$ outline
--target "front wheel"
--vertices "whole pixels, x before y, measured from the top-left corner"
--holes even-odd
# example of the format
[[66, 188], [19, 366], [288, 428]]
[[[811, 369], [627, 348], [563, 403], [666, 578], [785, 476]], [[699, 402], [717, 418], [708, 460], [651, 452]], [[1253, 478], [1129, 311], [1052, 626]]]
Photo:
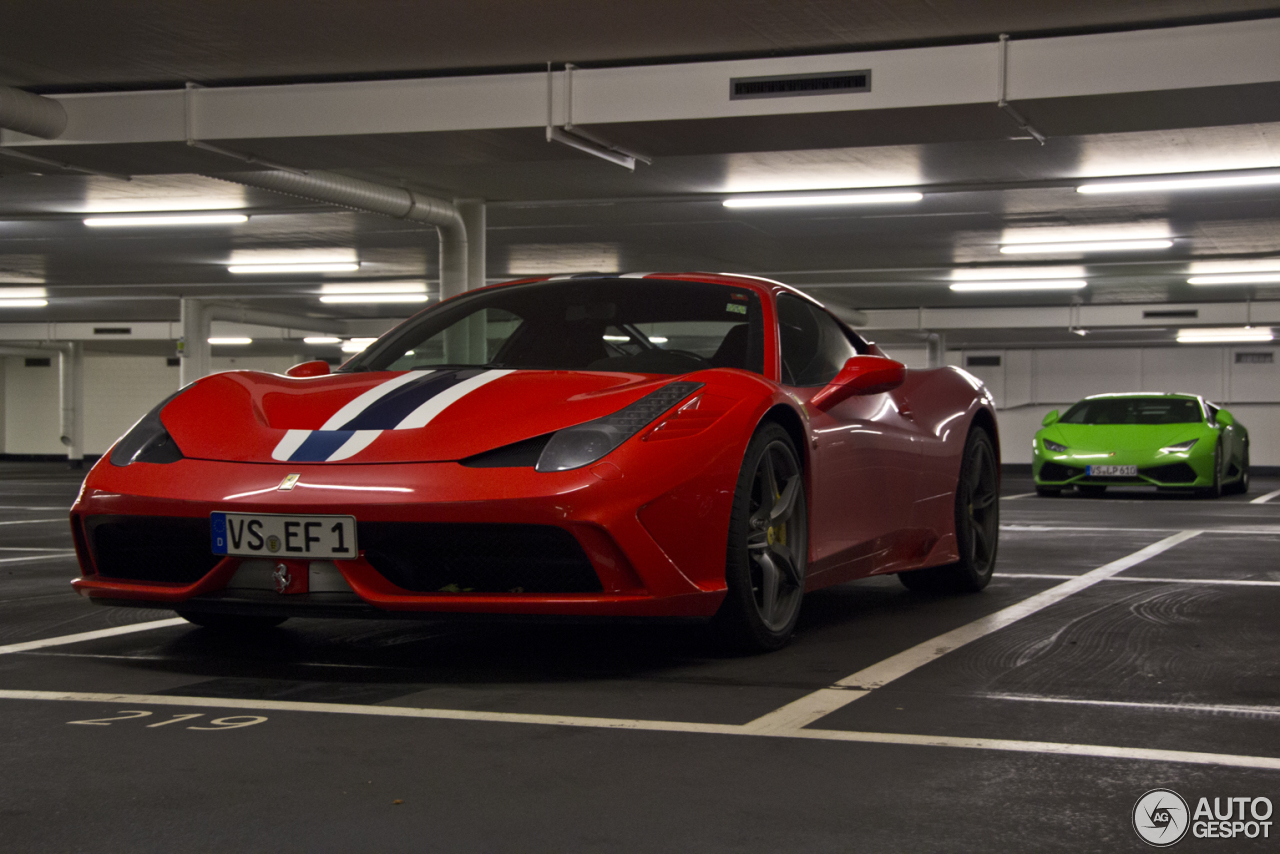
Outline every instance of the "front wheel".
[[1220, 440], [1215, 449], [1213, 461], [1213, 481], [1212, 486], [1199, 490], [1200, 497], [1214, 499], [1220, 498], [1224, 495], [1223, 476], [1223, 450], [1222, 443]]
[[749, 444], [738, 479], [731, 512], [726, 562], [727, 595], [713, 622], [723, 638], [734, 648], [756, 652], [773, 651], [786, 645], [795, 629], [803, 596], [807, 563], [807, 509], [802, 465], [789, 434], [777, 423], [767, 422], [759, 428]]
[[1232, 494], [1247, 494], [1250, 487], [1249, 460], [1249, 450], [1247, 444], [1243, 451], [1241, 460], [1240, 473], [1237, 480], [1232, 486], [1230, 490]]
[[997, 555], [999, 524], [999, 480], [994, 444], [984, 429], [976, 428], [969, 434], [963, 454], [961, 472], [955, 495], [955, 518], [957, 547], [960, 559], [952, 564], [900, 573], [899, 578], [908, 589], [921, 592], [977, 592], [986, 587], [992, 576]]

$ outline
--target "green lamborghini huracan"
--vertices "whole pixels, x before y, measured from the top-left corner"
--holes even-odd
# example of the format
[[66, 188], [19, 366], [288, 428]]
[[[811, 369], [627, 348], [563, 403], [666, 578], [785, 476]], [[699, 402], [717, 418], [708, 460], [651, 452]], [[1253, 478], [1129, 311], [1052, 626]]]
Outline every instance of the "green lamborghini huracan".
[[1034, 439], [1033, 475], [1038, 495], [1055, 496], [1072, 487], [1087, 495], [1101, 495], [1109, 485], [1149, 485], [1164, 489], [1193, 490], [1207, 498], [1249, 491], [1249, 437], [1246, 429], [1225, 409], [1191, 394], [1131, 393], [1094, 395], [1081, 400], [1060, 416], [1057, 410], [1049, 412]]

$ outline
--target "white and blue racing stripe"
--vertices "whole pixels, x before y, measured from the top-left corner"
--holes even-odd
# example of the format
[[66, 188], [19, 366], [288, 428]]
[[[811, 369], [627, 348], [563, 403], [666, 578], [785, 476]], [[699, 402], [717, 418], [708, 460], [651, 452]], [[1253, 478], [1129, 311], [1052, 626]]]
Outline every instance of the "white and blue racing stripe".
[[273, 458], [280, 461], [301, 462], [330, 462], [344, 460], [367, 448], [385, 430], [414, 429], [424, 427], [448, 407], [480, 387], [513, 372], [509, 370], [486, 370], [482, 371], [412, 371], [370, 389], [343, 406], [317, 430], [289, 430], [273, 451]]

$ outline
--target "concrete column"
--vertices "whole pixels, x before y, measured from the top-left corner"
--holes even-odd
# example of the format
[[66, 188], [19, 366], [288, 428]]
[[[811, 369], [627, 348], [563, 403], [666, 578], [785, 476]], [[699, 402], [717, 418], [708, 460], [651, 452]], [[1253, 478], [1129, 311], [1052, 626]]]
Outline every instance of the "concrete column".
[[926, 339], [927, 363], [929, 368], [943, 367], [946, 363], [945, 357], [946, 347], [945, 336], [941, 333], [929, 333]]
[[467, 259], [466, 290], [482, 287], [486, 282], [486, 207], [484, 199], [458, 199], [454, 202], [465, 228], [467, 245]]
[[84, 366], [83, 345], [79, 342], [71, 342], [61, 345], [59, 353], [59, 380], [61, 407], [60, 414], [61, 442], [67, 449], [67, 457], [71, 468], [79, 468], [83, 466], [84, 404]]
[[182, 336], [179, 345], [180, 369], [180, 388], [210, 373], [210, 346], [208, 342], [210, 327], [210, 319], [201, 300], [184, 297], [181, 301], [181, 314]]

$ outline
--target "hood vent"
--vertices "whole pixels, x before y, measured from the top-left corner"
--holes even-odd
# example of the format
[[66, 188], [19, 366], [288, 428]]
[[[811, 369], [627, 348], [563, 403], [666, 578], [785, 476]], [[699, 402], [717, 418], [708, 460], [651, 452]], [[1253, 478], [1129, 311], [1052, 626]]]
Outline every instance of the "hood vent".
[[857, 93], [870, 91], [871, 70], [789, 75], [731, 78], [730, 100]]

